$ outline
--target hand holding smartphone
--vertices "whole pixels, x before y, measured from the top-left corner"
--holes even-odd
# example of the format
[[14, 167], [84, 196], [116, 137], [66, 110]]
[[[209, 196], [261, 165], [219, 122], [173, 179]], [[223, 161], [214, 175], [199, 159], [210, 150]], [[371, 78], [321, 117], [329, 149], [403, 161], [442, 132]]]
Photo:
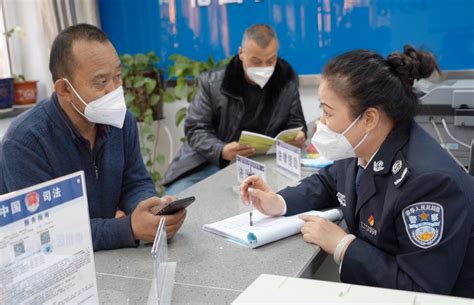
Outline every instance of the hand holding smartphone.
[[164, 206], [155, 206], [150, 209], [151, 213], [155, 215], [164, 215], [173, 214], [180, 210], [185, 208], [195, 201], [195, 197], [193, 196], [189, 196], [191, 197], [188, 197], [176, 200]]

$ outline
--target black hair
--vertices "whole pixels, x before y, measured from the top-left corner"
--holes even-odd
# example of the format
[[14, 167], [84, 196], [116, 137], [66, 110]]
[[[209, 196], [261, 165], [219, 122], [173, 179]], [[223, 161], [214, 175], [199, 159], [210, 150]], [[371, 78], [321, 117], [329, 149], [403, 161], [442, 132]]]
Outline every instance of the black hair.
[[50, 56], [49, 68], [54, 82], [62, 77], [71, 76], [71, 72], [74, 65], [74, 60], [72, 52], [72, 46], [74, 41], [81, 40], [104, 42], [109, 42], [108, 38], [105, 33], [95, 26], [83, 23], [68, 27], [59, 33], [55, 39], [52, 45]]
[[367, 50], [355, 50], [339, 55], [328, 62], [323, 71], [323, 77], [327, 82], [329, 87], [340, 96], [347, 99], [350, 104], [354, 118], [358, 116], [371, 107], [379, 107], [392, 119], [396, 126], [403, 126], [410, 123], [419, 110], [419, 100], [412, 87], [415, 79], [428, 78], [435, 70], [442, 73], [432, 53], [415, 49], [410, 45], [405, 45], [403, 53], [396, 52], [392, 53], [385, 59], [377, 53]]
[[273, 28], [268, 25], [264, 24], [254, 24], [245, 30], [242, 40], [242, 47], [247, 41], [251, 40], [255, 41], [260, 48], [266, 48], [270, 43], [273, 39], [277, 39], [277, 35]]

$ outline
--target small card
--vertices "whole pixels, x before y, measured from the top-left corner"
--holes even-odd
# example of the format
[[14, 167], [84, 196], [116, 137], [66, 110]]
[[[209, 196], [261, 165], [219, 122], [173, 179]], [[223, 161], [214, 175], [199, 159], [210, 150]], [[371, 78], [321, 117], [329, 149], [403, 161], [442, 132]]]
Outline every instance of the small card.
[[247, 177], [254, 175], [260, 176], [262, 179], [266, 180], [265, 175], [265, 165], [250, 159], [237, 155], [236, 157], [237, 179], [239, 183], [243, 182]]
[[280, 172], [286, 176], [290, 176], [288, 177], [291, 178], [301, 179], [301, 149], [281, 141], [277, 139], [276, 148], [276, 162], [279, 173]]

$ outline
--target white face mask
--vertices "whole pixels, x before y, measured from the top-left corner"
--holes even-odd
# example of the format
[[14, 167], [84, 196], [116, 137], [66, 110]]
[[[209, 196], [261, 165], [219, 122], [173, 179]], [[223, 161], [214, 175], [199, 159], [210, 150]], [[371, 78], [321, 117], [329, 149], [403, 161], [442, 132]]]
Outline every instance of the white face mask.
[[368, 135], [367, 133], [354, 148], [345, 136], [346, 133], [354, 126], [361, 116], [357, 117], [342, 133], [337, 133], [329, 129], [324, 123], [318, 122], [316, 132], [312, 138], [311, 142], [316, 148], [320, 154], [322, 156], [327, 159], [335, 161], [350, 158], [356, 158], [355, 150], [364, 142]]
[[121, 129], [123, 126], [126, 113], [126, 107], [123, 89], [122, 85], [105, 95], [93, 101], [86, 103], [67, 79], [62, 79], [67, 82], [81, 102], [86, 106], [85, 109], [84, 114], [72, 103], [77, 112], [91, 122], [94, 123], [110, 125]]
[[270, 67], [248, 67], [246, 72], [249, 79], [256, 83], [258, 85], [262, 88], [266, 85], [273, 73], [275, 69], [276, 68], [272, 66]]

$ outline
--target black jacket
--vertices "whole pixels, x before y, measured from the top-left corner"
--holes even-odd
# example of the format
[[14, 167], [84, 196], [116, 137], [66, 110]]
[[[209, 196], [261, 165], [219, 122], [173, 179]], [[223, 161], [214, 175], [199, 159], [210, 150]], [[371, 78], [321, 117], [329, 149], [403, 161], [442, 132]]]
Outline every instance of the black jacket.
[[414, 122], [410, 130], [394, 130], [382, 145], [361, 176], [358, 197], [354, 188], [358, 162], [355, 158], [338, 161], [333, 165], [305, 179], [298, 186], [285, 189], [279, 192], [286, 199], [288, 215], [315, 209], [334, 207], [342, 208], [349, 232], [357, 237], [346, 250], [341, 267], [341, 281], [349, 283], [467, 297], [474, 298], [474, 178], [465, 173], [440, 145]]
[[[184, 176], [204, 163], [211, 163], [222, 168], [229, 164], [221, 158], [221, 153], [224, 145], [235, 140], [240, 134], [239, 126], [244, 112], [244, 103], [242, 95], [245, 79], [242, 63], [236, 55], [226, 67], [216, 70], [202, 73], [198, 80], [198, 92], [188, 109], [184, 127], [187, 141], [177, 153], [164, 176], [162, 183], [167, 185]], [[288, 63], [282, 59], [278, 59], [274, 73], [267, 84], [268, 88], [266, 98], [274, 101], [275, 106], [265, 134], [272, 137], [286, 129], [302, 126], [306, 133], [306, 125], [299, 96], [298, 79], [297, 75]]]

